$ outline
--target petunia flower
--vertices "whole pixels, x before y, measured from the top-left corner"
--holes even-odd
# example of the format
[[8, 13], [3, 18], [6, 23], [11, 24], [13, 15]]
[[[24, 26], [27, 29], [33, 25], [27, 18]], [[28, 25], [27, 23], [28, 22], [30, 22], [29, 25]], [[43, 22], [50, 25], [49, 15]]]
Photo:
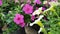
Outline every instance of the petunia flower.
[[46, 8], [44, 7], [42, 7], [42, 11], [46, 10]]
[[2, 4], [2, 0], [0, 0], [0, 7]]
[[60, 3], [59, 2], [55, 2], [53, 1], [48, 3], [52, 6], [55, 6], [60, 5]]
[[15, 0], [15, 3], [19, 3], [19, 1], [17, 0]]
[[43, 11], [45, 12], [51, 10], [51, 11], [55, 11], [54, 7], [60, 5], [60, 3], [52, 1], [53, 2], [49, 2], [50, 6], [51, 7]]
[[47, 4], [47, 1], [43, 1], [43, 4]]
[[34, 0], [34, 4], [41, 4], [41, 1], [39, 0]]
[[41, 7], [39, 8], [37, 9], [39, 10], [35, 10], [32, 14], [33, 15], [39, 15], [42, 11], [42, 7]]
[[35, 15], [32, 15], [31, 18], [32, 21], [34, 21], [35, 17]]
[[[33, 26], [35, 24], [39, 25], [41, 27], [44, 27], [41, 21], [40, 21], [44, 16], [45, 15], [40, 15], [39, 18], [32, 23], [30, 23], [30, 26]], [[42, 28], [40, 28], [38, 31], [39, 34], [42, 30]]]
[[20, 23], [19, 26], [24, 27], [25, 25], [24, 21], [23, 23]]
[[23, 6], [23, 12], [24, 10], [25, 14], [31, 14], [33, 11], [33, 6], [29, 5], [30, 4], [25, 4], [24, 8]]
[[27, 4], [28, 2], [30, 5], [31, 1], [32, 0], [27, 0]]
[[22, 28], [25, 24], [24, 21], [24, 16], [20, 14], [16, 14], [14, 18], [14, 22], [19, 25], [21, 25]]

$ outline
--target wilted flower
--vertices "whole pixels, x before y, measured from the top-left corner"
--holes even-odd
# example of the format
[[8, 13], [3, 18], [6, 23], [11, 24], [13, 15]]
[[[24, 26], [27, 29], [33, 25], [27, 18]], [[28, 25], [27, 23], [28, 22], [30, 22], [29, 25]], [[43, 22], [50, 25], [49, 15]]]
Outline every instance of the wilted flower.
[[2, 0], [0, 0], [0, 7], [2, 4]]
[[28, 4], [27, 4], [23, 7], [23, 12], [24, 10], [25, 14], [31, 14], [33, 11], [33, 6], [32, 6]]
[[24, 16], [20, 14], [16, 14], [14, 18], [14, 22], [19, 25], [21, 25], [22, 28], [25, 24], [24, 21]]
[[34, 0], [34, 4], [41, 4], [41, 1], [39, 0]]

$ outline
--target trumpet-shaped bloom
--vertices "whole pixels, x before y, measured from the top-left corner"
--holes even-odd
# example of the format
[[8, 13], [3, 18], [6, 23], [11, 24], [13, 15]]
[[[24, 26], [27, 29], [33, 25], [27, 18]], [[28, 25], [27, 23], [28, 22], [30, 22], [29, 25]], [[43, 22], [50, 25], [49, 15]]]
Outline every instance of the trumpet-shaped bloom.
[[33, 15], [39, 15], [42, 11], [42, 7], [38, 8], [40, 9], [34, 11], [32, 14]]
[[23, 22], [19, 24], [19, 26], [24, 27], [25, 25], [25, 23]]
[[14, 18], [14, 22], [22, 27], [24, 27], [25, 23], [24, 22], [24, 16], [20, 14], [16, 14]]
[[60, 3], [58, 2], [57, 2], [51, 1], [53, 2], [49, 2], [50, 6], [56, 6], [60, 5]]
[[33, 6], [32, 6], [28, 4], [27, 4], [23, 7], [23, 12], [24, 10], [25, 14], [31, 14], [33, 11]]
[[34, 3], [37, 4], [41, 4], [41, 1], [39, 0], [34, 0]]
[[43, 4], [47, 4], [47, 1], [43, 1]]
[[27, 3], [31, 3], [31, 0], [27, 0]]

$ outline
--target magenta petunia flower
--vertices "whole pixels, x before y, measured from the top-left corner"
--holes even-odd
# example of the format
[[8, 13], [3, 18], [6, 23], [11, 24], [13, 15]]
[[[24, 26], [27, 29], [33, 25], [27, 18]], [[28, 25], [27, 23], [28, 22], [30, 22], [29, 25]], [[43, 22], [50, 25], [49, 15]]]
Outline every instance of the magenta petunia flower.
[[24, 10], [25, 14], [31, 14], [33, 11], [33, 6], [29, 5], [30, 4], [25, 4], [24, 8], [23, 6], [23, 12]]
[[22, 28], [25, 24], [24, 21], [24, 16], [20, 14], [16, 14], [14, 18], [14, 22], [19, 25], [21, 25]]
[[23, 23], [20, 23], [19, 26], [24, 27], [25, 25], [24, 21]]
[[32, 21], [34, 21], [35, 17], [35, 15], [32, 15], [31, 18]]
[[46, 8], [44, 7], [42, 7], [42, 11], [46, 10]]
[[0, 0], [0, 7], [2, 4], [2, 0]]
[[34, 4], [41, 4], [41, 1], [39, 0], [34, 0]]

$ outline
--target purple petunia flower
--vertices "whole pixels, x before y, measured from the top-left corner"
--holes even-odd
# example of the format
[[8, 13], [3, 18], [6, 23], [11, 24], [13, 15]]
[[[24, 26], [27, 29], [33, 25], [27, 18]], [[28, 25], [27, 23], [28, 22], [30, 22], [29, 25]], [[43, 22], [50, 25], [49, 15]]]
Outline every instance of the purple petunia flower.
[[0, 6], [2, 6], [2, 0], [0, 0]]
[[24, 8], [23, 6], [23, 12], [24, 10], [25, 14], [31, 14], [33, 11], [33, 6], [29, 5], [30, 4], [25, 4]]
[[34, 0], [34, 4], [41, 4], [41, 1], [39, 0]]
[[22, 28], [25, 24], [24, 21], [24, 16], [20, 14], [16, 14], [14, 18], [14, 22], [19, 25], [21, 25]]
[[32, 14], [31, 19], [33, 22], [36, 17], [35, 16], [35, 15], [33, 15]]
[[42, 7], [42, 11], [46, 10], [46, 8], [44, 7]]

